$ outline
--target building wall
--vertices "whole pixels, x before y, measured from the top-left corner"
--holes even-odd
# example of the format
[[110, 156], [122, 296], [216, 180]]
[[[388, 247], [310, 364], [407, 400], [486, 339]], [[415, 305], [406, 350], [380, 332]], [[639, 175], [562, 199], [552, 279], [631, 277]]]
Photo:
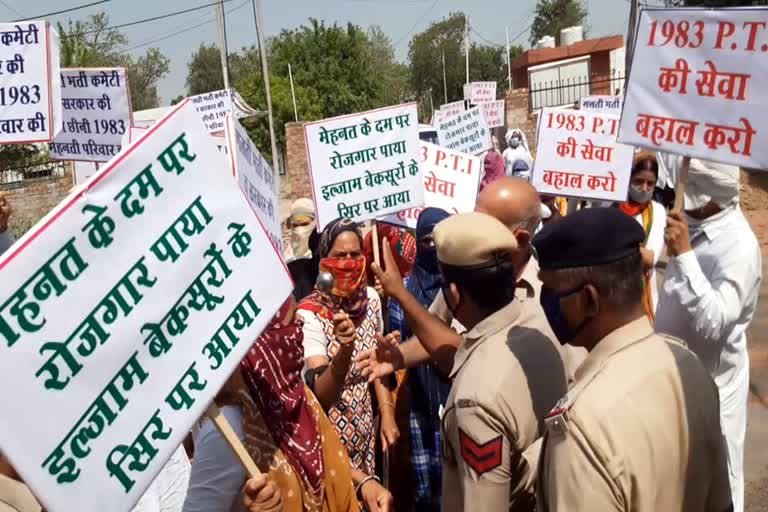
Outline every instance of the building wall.
[[13, 210], [10, 222], [10, 229], [17, 237], [24, 233], [58, 204], [66, 196], [73, 185], [71, 166], [63, 176], [24, 181], [18, 186], [0, 188], [0, 192], [6, 196]]
[[590, 71], [592, 84], [591, 90], [591, 94], [596, 95], [611, 95], [613, 91], [611, 90], [612, 84], [610, 81], [611, 75], [611, 70], [610, 53], [607, 51], [591, 55]]
[[304, 136], [303, 123], [298, 123], [294, 122], [285, 124], [286, 134], [286, 173], [283, 179], [283, 184], [281, 194], [281, 198], [291, 201], [304, 197], [311, 197], [311, 187], [309, 177]]

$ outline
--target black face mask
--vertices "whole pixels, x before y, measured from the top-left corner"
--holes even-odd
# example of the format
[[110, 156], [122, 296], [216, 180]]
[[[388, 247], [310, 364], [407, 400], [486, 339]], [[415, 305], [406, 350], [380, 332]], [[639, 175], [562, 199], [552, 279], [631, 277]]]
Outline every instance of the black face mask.
[[562, 312], [560, 304], [560, 300], [583, 290], [584, 284], [575, 289], [560, 293], [554, 291], [546, 287], [542, 287], [540, 297], [540, 302], [549, 323], [553, 331], [559, 342], [563, 345], [573, 341], [578, 334], [586, 325], [591, 320], [586, 318], [576, 329], [571, 328]]
[[427, 248], [420, 246], [417, 251], [417, 254], [415, 260], [415, 264], [430, 274], [437, 274], [439, 271], [439, 266], [436, 249], [435, 247]]

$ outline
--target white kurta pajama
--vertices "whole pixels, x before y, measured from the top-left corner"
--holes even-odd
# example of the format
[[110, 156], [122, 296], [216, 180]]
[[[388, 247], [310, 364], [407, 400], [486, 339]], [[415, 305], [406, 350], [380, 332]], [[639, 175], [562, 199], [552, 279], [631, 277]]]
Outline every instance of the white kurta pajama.
[[714, 379], [719, 389], [722, 426], [728, 448], [731, 485], [735, 512], [742, 512], [744, 491], [743, 456], [749, 383], [749, 363], [746, 332], [755, 312], [762, 276], [761, 251], [755, 236], [738, 206], [733, 206], [700, 224], [688, 219], [692, 251], [670, 259], [656, 314], [656, 330], [684, 340], [699, 357]]

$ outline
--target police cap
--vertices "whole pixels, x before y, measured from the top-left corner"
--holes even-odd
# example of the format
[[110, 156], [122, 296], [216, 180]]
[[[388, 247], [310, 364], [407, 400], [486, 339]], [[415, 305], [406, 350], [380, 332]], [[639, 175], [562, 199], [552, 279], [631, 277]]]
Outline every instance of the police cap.
[[433, 233], [439, 263], [453, 267], [480, 267], [508, 260], [507, 255], [518, 247], [517, 240], [511, 231], [497, 219], [486, 214], [475, 212], [451, 216], [437, 225]]
[[636, 220], [617, 208], [598, 208], [583, 209], [570, 214], [560, 220], [547, 225], [533, 238], [533, 244], [538, 256], [539, 265], [543, 269], [562, 269], [602, 265], [613, 263], [638, 252], [645, 237], [644, 230]]

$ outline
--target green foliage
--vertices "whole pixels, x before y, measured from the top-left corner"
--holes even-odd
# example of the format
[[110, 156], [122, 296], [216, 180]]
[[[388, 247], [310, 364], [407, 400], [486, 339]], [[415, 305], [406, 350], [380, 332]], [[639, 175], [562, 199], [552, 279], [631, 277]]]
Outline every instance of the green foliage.
[[216, 44], [207, 45], [201, 44], [198, 50], [193, 54], [188, 66], [188, 72], [186, 80], [186, 87], [189, 95], [195, 95], [220, 90], [224, 88], [220, 52]]
[[[268, 42], [271, 93], [277, 143], [280, 148], [285, 148], [285, 124], [295, 120], [288, 71], [289, 63], [293, 73], [298, 115], [301, 121], [315, 120], [403, 102], [412, 96], [409, 92], [408, 68], [395, 60], [391, 40], [377, 27], [372, 27], [366, 32], [356, 25], [330, 26], [311, 18], [308, 24], [293, 30], [285, 30]], [[266, 103], [259, 50], [254, 46], [243, 48], [229, 55], [230, 78], [234, 87], [252, 107], [266, 112]], [[188, 94], [197, 94], [223, 88], [219, 51], [215, 45], [201, 45], [193, 55], [188, 65], [186, 88]], [[267, 115], [241, 120], [264, 157], [271, 160]]]
[[[289, 78], [271, 74], [270, 79], [271, 96], [277, 143], [279, 148], [285, 148], [285, 123], [295, 121]], [[309, 121], [320, 119], [324, 117], [320, 108], [320, 96], [314, 88], [295, 85], [297, 106], [300, 120]], [[269, 139], [268, 118], [265, 114], [260, 116], [242, 119], [241, 122], [264, 157], [271, 162], [271, 148]], [[265, 111], [266, 100], [263, 79], [261, 73], [252, 73], [248, 78], [238, 81], [234, 86], [248, 104], [255, 108], [263, 107]]]
[[75, 21], [69, 20], [67, 24], [58, 23], [58, 28], [61, 38], [60, 50], [62, 67], [82, 67], [121, 66], [127, 68], [131, 98], [132, 109], [136, 111], [159, 106], [159, 96], [157, 90], [157, 82], [169, 72], [169, 60], [157, 48], [151, 48], [139, 57], [120, 52], [120, 48], [127, 46], [127, 38], [118, 30], [109, 28], [109, 16], [105, 13], [92, 15], [85, 21]]
[[0, 146], [0, 170], [10, 169], [28, 166], [45, 161], [45, 155], [36, 145], [18, 144], [9, 144]]
[[392, 100], [392, 91], [385, 90], [386, 84], [382, 76], [376, 75], [383, 64], [371, 61], [371, 43], [366, 33], [359, 27], [350, 23], [343, 27], [336, 24], [330, 26], [311, 17], [308, 24], [293, 30], [284, 30], [270, 41], [270, 70], [275, 76], [288, 77], [288, 63], [291, 64], [295, 84], [310, 85], [318, 92], [322, 117], [328, 117], [358, 112], [385, 105], [388, 99]]
[[[466, 19], [464, 13], [454, 12], [447, 18], [433, 23], [424, 31], [415, 35], [410, 42], [409, 55], [411, 86], [424, 105], [429, 108], [429, 98], [431, 94], [435, 107], [445, 102], [442, 63], [443, 54], [445, 59], [445, 80], [447, 87], [448, 102], [463, 100], [463, 86], [466, 80], [466, 71], [464, 47]], [[506, 57], [504, 48], [473, 43], [469, 48], [470, 81], [495, 81], [500, 92], [506, 88], [507, 79]], [[514, 45], [510, 51], [512, 59], [522, 52], [522, 48]]]
[[379, 26], [370, 26], [367, 32], [368, 42], [368, 58], [373, 68], [373, 75], [379, 79], [382, 88], [382, 92], [379, 101], [384, 105], [395, 105], [412, 99], [412, 95], [409, 80], [409, 68], [404, 64], [396, 61], [391, 39], [385, 34]]
[[581, 0], [538, 0], [536, 8], [536, 15], [531, 28], [530, 35], [530, 45], [535, 45], [538, 40], [545, 36], [553, 36], [559, 46], [560, 42], [560, 31], [571, 26], [584, 25], [587, 14]]

